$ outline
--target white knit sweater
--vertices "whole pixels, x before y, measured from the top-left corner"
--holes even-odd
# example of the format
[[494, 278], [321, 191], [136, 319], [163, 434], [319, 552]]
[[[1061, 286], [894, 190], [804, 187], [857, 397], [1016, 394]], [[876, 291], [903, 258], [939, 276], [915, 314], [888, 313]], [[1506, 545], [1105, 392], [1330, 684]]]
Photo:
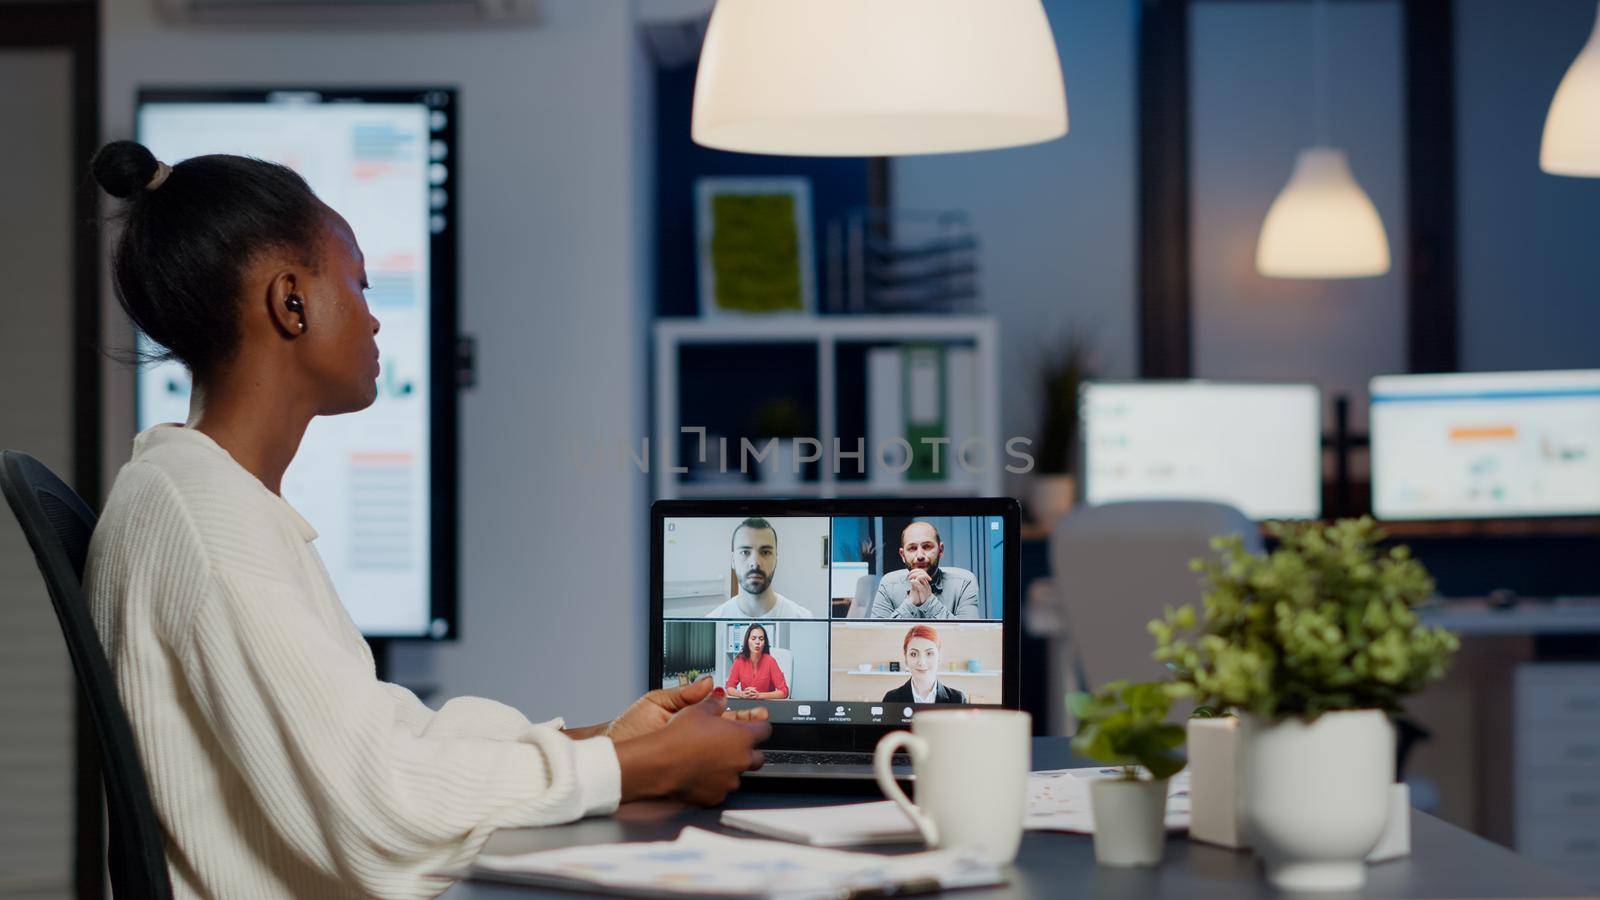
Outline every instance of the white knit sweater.
[[86, 581], [89, 602], [133, 729], [165, 836], [169, 870], [178, 897], [429, 897], [450, 886], [434, 873], [469, 863], [495, 828], [560, 823], [616, 808], [620, 787], [618, 763], [609, 738], [574, 741], [560, 733], [561, 720], [536, 725], [512, 708], [481, 698], [460, 698], [433, 712], [407, 690], [378, 680], [369, 649], [338, 600], [312, 542], [317, 532], [291, 508], [200, 431], [159, 425], [136, 438], [133, 458], [119, 473], [91, 543]]

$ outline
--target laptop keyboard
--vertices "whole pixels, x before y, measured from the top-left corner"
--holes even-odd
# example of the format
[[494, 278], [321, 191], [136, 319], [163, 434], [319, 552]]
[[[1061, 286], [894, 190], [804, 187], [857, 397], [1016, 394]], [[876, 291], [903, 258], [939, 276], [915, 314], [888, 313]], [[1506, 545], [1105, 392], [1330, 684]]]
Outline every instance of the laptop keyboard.
[[[853, 752], [809, 752], [787, 751], [763, 751], [766, 764], [803, 764], [871, 766], [873, 762], [873, 754]], [[897, 754], [892, 761], [896, 764], [909, 763], [909, 758], [901, 754]]]

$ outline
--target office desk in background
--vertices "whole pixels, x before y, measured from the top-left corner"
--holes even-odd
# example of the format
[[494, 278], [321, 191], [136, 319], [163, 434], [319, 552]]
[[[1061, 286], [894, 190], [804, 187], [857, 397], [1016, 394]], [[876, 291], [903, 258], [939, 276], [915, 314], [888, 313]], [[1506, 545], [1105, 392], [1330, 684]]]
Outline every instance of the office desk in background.
[[1418, 609], [1419, 620], [1426, 626], [1442, 626], [1462, 636], [1506, 635], [1539, 637], [1600, 635], [1600, 597], [1546, 599], [1520, 598], [1508, 608], [1497, 608], [1484, 598], [1462, 598], [1448, 600]]
[[[1083, 897], [1088, 898], [1241, 898], [1282, 896], [1267, 886], [1253, 855], [1189, 841], [1185, 836], [1169, 837], [1164, 864], [1154, 869], [1116, 869], [1095, 865], [1091, 836], [1048, 832], [1028, 832], [1005, 888], [951, 894], [963, 898]], [[1512, 852], [1427, 815], [1412, 812], [1412, 856], [1370, 866], [1367, 887], [1359, 896], [1385, 898], [1568, 898], [1593, 896], [1593, 892]], [[628, 804], [610, 818], [594, 818], [563, 826], [501, 831], [492, 837], [486, 851], [505, 854], [607, 842], [671, 840], [687, 825], [746, 837], [751, 835], [719, 826], [719, 809], [697, 809], [670, 802]], [[449, 900], [516, 900], [533, 897], [574, 897], [574, 893], [463, 881], [442, 895]], [[741, 792], [729, 798], [729, 807], [748, 808], [813, 805], [862, 801], [863, 797]], [[1070, 754], [1065, 738], [1034, 738], [1034, 769], [1085, 765]], [[922, 848], [918, 844], [873, 849], [904, 853]]]

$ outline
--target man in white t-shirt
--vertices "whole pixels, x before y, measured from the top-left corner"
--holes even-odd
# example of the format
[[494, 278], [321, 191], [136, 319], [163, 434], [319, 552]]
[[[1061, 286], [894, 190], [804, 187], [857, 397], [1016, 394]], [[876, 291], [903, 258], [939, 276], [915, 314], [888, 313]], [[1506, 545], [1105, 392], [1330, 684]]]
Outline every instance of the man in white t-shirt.
[[738, 580], [739, 590], [737, 594], [708, 613], [706, 618], [812, 618], [810, 611], [772, 589], [777, 563], [777, 535], [774, 527], [765, 518], [753, 517], [741, 521], [733, 533], [731, 543], [731, 566]]

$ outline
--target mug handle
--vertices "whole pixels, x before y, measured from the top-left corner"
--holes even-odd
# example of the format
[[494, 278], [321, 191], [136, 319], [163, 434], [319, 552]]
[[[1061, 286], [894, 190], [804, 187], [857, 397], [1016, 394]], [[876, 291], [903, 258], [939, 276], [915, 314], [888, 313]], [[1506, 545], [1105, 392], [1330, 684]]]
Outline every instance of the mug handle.
[[939, 842], [938, 832], [935, 823], [913, 804], [895, 781], [892, 766], [892, 755], [904, 744], [914, 763], [921, 763], [929, 754], [929, 746], [925, 740], [907, 731], [895, 731], [884, 736], [876, 746], [873, 765], [875, 778], [882, 792], [898, 806], [917, 827], [929, 848], [937, 847]]

